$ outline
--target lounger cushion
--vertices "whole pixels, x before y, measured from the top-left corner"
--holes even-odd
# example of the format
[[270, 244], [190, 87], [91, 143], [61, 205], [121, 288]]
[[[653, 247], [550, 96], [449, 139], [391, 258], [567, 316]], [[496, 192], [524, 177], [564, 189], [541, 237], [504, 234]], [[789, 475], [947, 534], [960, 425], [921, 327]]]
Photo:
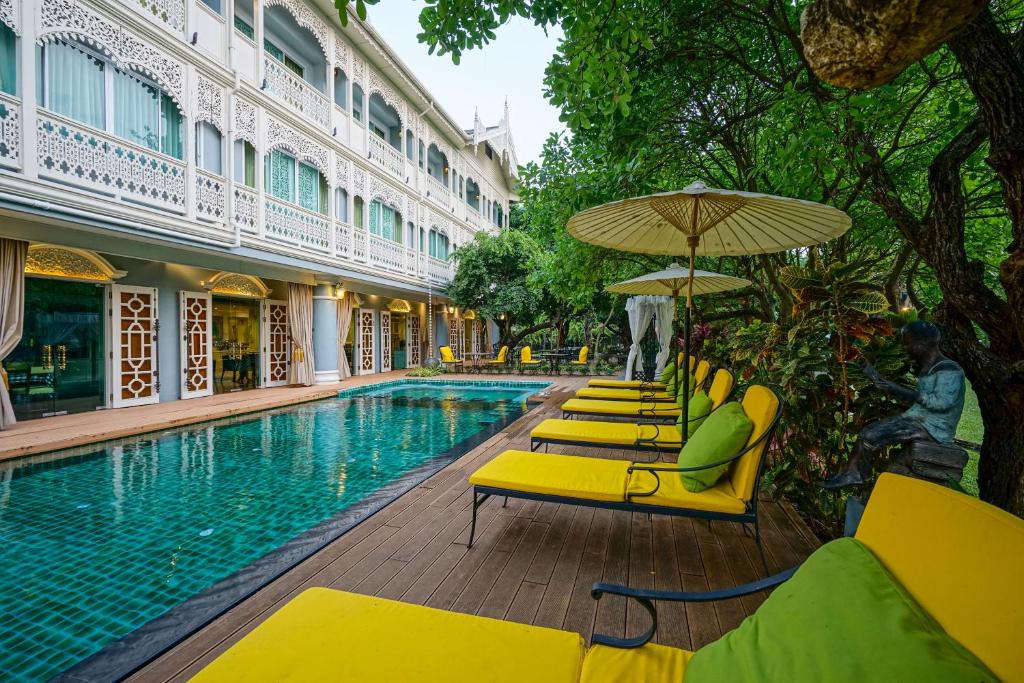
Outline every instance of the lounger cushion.
[[576, 397], [597, 400], [626, 400], [630, 401], [651, 400], [662, 402], [671, 402], [674, 396], [665, 391], [656, 391], [652, 392], [635, 389], [622, 389], [598, 387], [584, 387], [576, 391]]
[[[688, 440], [680, 452], [677, 464], [681, 467], [698, 467], [723, 460], [740, 452], [749, 440], [754, 424], [745, 414], [742, 406], [735, 401], [722, 406], [707, 418], [702, 429], [696, 431]], [[699, 492], [711, 487], [718, 481], [728, 468], [728, 463], [714, 467], [690, 472], [680, 473], [685, 488], [692, 492]]]
[[531, 438], [541, 441], [575, 441], [583, 443], [597, 443], [633, 447], [641, 438], [652, 441], [651, 446], [656, 445], [664, 450], [677, 449], [682, 445], [679, 430], [671, 425], [634, 424], [623, 422], [610, 422], [587, 420], [572, 420], [546, 419], [531, 431]]
[[[673, 471], [659, 475], [660, 484], [655, 480], [654, 475], [647, 471], [637, 470], [631, 474], [626, 490], [633, 494], [651, 491], [658, 485], [656, 492], [652, 496], [632, 497], [631, 502], [638, 505], [649, 505], [676, 508], [681, 508], [731, 514], [743, 514], [746, 509], [746, 504], [736, 496], [727, 478], [714, 486], [700, 492], [694, 492], [687, 490], [682, 479]], [[676, 464], [664, 463], [664, 468], [673, 468]]]
[[592, 379], [591, 379], [588, 382], [588, 386], [593, 387], [622, 388], [629, 388], [636, 389], [649, 387], [653, 389], [661, 390], [665, 389], [664, 383], [658, 382], [646, 382], [639, 380]]
[[[697, 429], [701, 426], [711, 412], [713, 407], [713, 402], [704, 390], [697, 390], [692, 397], [688, 405], [688, 436], [692, 436]], [[680, 415], [677, 426], [682, 433], [682, 416]]]
[[685, 683], [777, 681], [820, 681], [860, 683], [864, 681], [933, 681], [975, 683], [997, 679], [972, 653], [944, 632], [937, 622], [920, 606], [863, 543], [849, 537], [827, 543], [810, 556], [791, 579], [776, 589], [756, 612], [733, 631], [695, 652], [687, 667]]
[[407, 681], [477, 683], [484, 680], [517, 683], [526, 681], [571, 683], [580, 680], [585, 647], [579, 634], [423, 607], [406, 603], [315, 587], [300, 594], [199, 673], [193, 681], [239, 682], [282, 681]]
[[474, 472], [467, 480], [475, 486], [483, 486], [529, 493], [560, 496], [598, 501], [624, 502], [628, 476], [627, 471], [631, 463], [627, 461], [513, 450], [509, 450], [500, 454]]
[[564, 412], [575, 413], [640, 417], [658, 417], [671, 418], [680, 416], [681, 409], [672, 403], [616, 401], [581, 399], [574, 398], [564, 402], [561, 407]]
[[640, 648], [624, 649], [598, 645], [591, 647], [584, 660], [581, 683], [631, 683], [639, 681], [682, 683], [687, 662], [692, 655], [689, 651], [652, 643], [648, 643]]

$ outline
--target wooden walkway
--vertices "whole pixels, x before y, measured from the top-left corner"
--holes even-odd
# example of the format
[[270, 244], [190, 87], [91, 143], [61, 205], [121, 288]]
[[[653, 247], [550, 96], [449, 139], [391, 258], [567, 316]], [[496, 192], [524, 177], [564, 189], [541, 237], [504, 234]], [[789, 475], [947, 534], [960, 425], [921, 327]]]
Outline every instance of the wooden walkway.
[[[506, 508], [494, 497], [481, 508], [475, 547], [466, 549], [471, 501], [467, 477], [476, 467], [507, 448], [527, 448], [531, 428], [542, 419], [559, 415], [558, 406], [583, 380], [558, 378], [544, 404], [405, 495], [166, 653], [129, 679], [135, 681], [185, 681], [296, 594], [309, 587], [325, 586], [519, 622], [578, 631], [587, 639], [594, 631], [618, 636], [638, 633], [647, 625], [641, 609], [614, 597], [595, 602], [589, 594], [592, 583], [601, 581], [671, 590], [702, 590], [726, 587], [760, 578], [763, 572], [754, 542], [735, 524], [715, 523], [537, 502], [510, 500]], [[694, 650], [737, 625], [761, 603], [762, 595], [712, 604], [659, 604], [659, 642]], [[761, 508], [762, 534], [772, 573], [800, 562], [819, 544], [788, 504], [765, 501]], [[626, 452], [592, 450], [589, 454], [628, 458]], [[416, 638], [416, 634], [395, 634], [396, 638]]]

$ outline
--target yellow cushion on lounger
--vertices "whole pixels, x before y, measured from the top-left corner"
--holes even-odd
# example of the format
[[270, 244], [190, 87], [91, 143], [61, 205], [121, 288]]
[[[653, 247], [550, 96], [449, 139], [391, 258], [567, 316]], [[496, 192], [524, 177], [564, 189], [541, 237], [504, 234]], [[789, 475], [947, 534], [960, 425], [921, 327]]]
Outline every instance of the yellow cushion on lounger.
[[597, 400], [630, 400], [634, 401], [647, 400], [670, 401], [674, 398], [667, 391], [649, 392], [642, 392], [636, 389], [620, 389], [596, 387], [584, 387], [576, 391], [576, 397]]
[[584, 457], [514, 450], [509, 450], [500, 454], [474, 472], [467, 480], [473, 485], [516, 490], [521, 492], [581, 498], [589, 500], [623, 502], [626, 488], [628, 461]]
[[592, 646], [585, 656], [581, 683], [626, 683], [634, 681], [641, 681], [682, 683], [686, 666], [692, 656], [691, 652], [677, 648], [649, 643], [639, 648], [623, 649], [600, 645]]
[[579, 680], [585, 648], [580, 634], [485, 618], [323, 588], [311, 588], [296, 597], [214, 661], [191, 680], [200, 682], [323, 681], [398, 681], [476, 683], [483, 680], [516, 683], [528, 681], [571, 683]]
[[603, 379], [590, 379], [587, 386], [594, 387], [619, 388], [633, 389], [648, 388], [656, 389], [660, 391], [665, 389], [665, 385], [660, 382], [647, 382], [639, 380], [625, 380]]
[[608, 422], [585, 420], [572, 420], [546, 419], [531, 431], [531, 438], [538, 440], [573, 441], [628, 446], [634, 446], [639, 438], [650, 440], [652, 446], [656, 443], [662, 449], [681, 448], [681, 440], [679, 430], [670, 425], [636, 424], [624, 422]]
[[[745, 502], [737, 497], [728, 479], [721, 481], [713, 487], [697, 493], [686, 490], [679, 473], [670, 471], [659, 475], [660, 485], [655, 495], [631, 498], [631, 502], [640, 505], [651, 505], [727, 513], [743, 513], [746, 509]], [[627, 489], [629, 493], [641, 493], [652, 490], [657, 483], [652, 473], [644, 471], [636, 471], [631, 474]], [[676, 463], [665, 463], [651, 466], [670, 468], [676, 467]]]
[[654, 402], [607, 401], [574, 398], [564, 402], [561, 407], [563, 411], [596, 414], [652, 417], [678, 417], [682, 411], [679, 407], [671, 402], [660, 403]]

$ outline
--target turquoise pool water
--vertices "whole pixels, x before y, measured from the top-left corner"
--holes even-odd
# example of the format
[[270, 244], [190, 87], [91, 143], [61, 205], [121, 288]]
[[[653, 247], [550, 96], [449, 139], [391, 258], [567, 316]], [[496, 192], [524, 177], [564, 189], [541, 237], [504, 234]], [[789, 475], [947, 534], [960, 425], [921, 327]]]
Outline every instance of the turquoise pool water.
[[544, 385], [533, 383], [505, 386], [415, 383], [406, 381], [298, 406], [100, 445], [93, 451], [59, 460], [0, 466], [0, 660], [0, 680], [45, 681], [335, 515], [359, 504], [388, 484], [447, 462], [460, 445], [524, 413], [526, 397]]

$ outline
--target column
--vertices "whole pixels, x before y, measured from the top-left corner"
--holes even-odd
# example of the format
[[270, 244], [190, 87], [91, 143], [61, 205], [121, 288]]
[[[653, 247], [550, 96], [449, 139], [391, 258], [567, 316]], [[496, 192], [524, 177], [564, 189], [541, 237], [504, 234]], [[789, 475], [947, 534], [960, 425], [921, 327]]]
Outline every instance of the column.
[[338, 370], [337, 309], [333, 283], [317, 283], [314, 288], [313, 303], [313, 351], [315, 367], [315, 380], [317, 384], [333, 383], [340, 381]]

